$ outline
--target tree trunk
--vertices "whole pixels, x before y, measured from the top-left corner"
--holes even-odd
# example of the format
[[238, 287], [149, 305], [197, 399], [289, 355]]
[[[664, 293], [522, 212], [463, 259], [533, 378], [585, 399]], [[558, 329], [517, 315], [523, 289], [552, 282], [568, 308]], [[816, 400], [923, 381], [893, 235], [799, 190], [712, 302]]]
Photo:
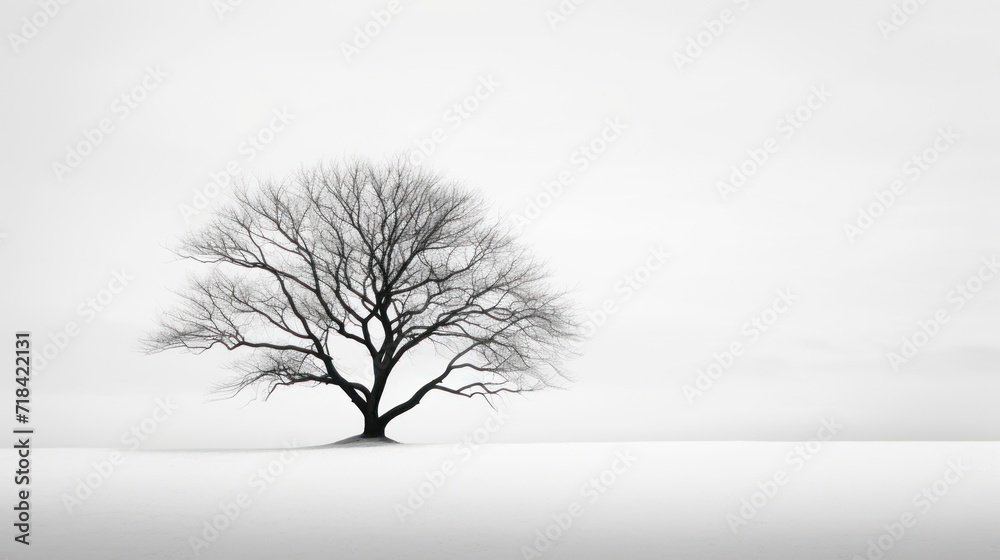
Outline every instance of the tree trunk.
[[375, 414], [365, 414], [365, 421], [364, 430], [361, 436], [363, 438], [385, 438], [385, 425]]
[[379, 405], [388, 375], [388, 371], [382, 367], [380, 358], [373, 360], [373, 375], [374, 381], [371, 393], [368, 399], [367, 406], [363, 412], [365, 420], [364, 430], [360, 437], [364, 438], [385, 438], [385, 428], [388, 422], [382, 420], [379, 416]]

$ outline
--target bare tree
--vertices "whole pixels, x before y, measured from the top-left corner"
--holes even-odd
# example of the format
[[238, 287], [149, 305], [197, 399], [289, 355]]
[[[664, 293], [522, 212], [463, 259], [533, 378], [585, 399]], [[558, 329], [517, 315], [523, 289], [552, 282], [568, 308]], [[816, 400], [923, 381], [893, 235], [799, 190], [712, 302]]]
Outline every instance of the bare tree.
[[[563, 376], [560, 365], [580, 329], [562, 294], [551, 290], [545, 268], [497, 222], [488, 219], [483, 199], [399, 158], [382, 164], [359, 160], [304, 169], [284, 181], [259, 181], [255, 187], [238, 189], [233, 203], [217, 214], [209, 224], [184, 239], [177, 254], [207, 265], [209, 272], [191, 281], [179, 294], [179, 305], [161, 316], [157, 329], [144, 341], [148, 352], [182, 348], [198, 353], [217, 346], [247, 354], [236, 364], [240, 375], [229, 387], [234, 395], [251, 386], [265, 386], [265, 400], [277, 387], [302, 384], [338, 386], [364, 416], [363, 438], [384, 438], [386, 426], [433, 391], [468, 397], [518, 393], [547, 387]], [[401, 358], [420, 345], [433, 347], [442, 358], [440, 371], [407, 373], [420, 376], [416, 391], [390, 408], [381, 403], [388, 382], [402, 369]], [[335, 349], [345, 341], [359, 346], [372, 365], [367, 384], [355, 372], [342, 371]]]

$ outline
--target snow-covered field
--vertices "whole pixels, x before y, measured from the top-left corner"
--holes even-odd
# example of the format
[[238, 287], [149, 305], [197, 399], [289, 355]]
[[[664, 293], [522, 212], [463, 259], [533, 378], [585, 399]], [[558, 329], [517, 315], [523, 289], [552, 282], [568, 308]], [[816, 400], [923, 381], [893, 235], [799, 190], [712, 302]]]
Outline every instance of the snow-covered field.
[[[413, 445], [280, 451], [124, 451], [120, 458], [110, 450], [36, 449], [32, 453], [31, 547], [12, 543], [9, 506], [4, 551], [10, 558], [65, 559], [215, 558], [238, 559], [382, 558], [481, 559], [557, 558], [746, 559], [872, 558], [973, 560], [1000, 557], [1000, 443], [836, 442], [822, 444], [721, 442], [641, 443], [498, 444], [481, 446]], [[4, 450], [4, 463], [12, 473], [14, 455]]]

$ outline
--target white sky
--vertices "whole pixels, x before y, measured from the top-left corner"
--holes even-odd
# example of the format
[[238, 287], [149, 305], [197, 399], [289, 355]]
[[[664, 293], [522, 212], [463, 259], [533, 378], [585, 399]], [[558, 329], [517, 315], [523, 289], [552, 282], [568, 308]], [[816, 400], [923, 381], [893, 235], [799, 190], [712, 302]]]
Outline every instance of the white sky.
[[[201, 218], [185, 221], [179, 208], [233, 159], [248, 173], [280, 176], [302, 164], [354, 154], [376, 157], [406, 151], [441, 127], [447, 135], [428, 159], [432, 166], [486, 193], [501, 213], [518, 214], [565, 170], [574, 178], [524, 233], [588, 311], [610, 298], [617, 308], [573, 364], [575, 387], [510, 401], [511, 418], [494, 441], [685, 439], [798, 439], [810, 434], [821, 417], [833, 414], [845, 424], [843, 439], [994, 439], [1000, 436], [998, 389], [1000, 278], [958, 310], [948, 292], [978, 273], [980, 258], [1000, 255], [997, 178], [1000, 59], [996, 2], [929, 2], [886, 40], [877, 23], [892, 13], [891, 1], [709, 3], [589, 0], [553, 30], [544, 14], [559, 2], [409, 2], [350, 64], [341, 50], [385, 3], [246, 2], [220, 20], [210, 2], [68, 4], [16, 52], [9, 39], [40, 8], [28, 0], [3, 3], [2, 168], [0, 244], [3, 331], [32, 330], [38, 348], [73, 320], [81, 330], [33, 380], [33, 421], [41, 446], [107, 446], [153, 411], [155, 399], [171, 398], [182, 407], [144, 443], [149, 447], [268, 446], [294, 436], [302, 443], [324, 443], [360, 432], [360, 415], [336, 390], [293, 388], [268, 402], [209, 402], [208, 387], [228, 377], [225, 355], [140, 355], [136, 343], [187, 271], [164, 249]], [[486, 405], [441, 394], [389, 425], [389, 436], [406, 441], [452, 441], [483, 423]], [[746, 342], [746, 353], [692, 405], [681, 389], [733, 341]], [[850, 243], [842, 227], [897, 178], [907, 189], [870, 229]], [[715, 185], [770, 137], [780, 146], [737, 193], [724, 203]], [[886, 357], [940, 308], [951, 318], [911, 361], [895, 372]], [[57, 180], [52, 164], [107, 117], [115, 127], [77, 169]], [[736, 19], [681, 72], [672, 55], [726, 7]], [[776, 290], [788, 288], [800, 299], [752, 344], [740, 327], [770, 306]], [[916, 182], [903, 166], [950, 126], [959, 138]], [[601, 133], [607, 119], [619, 119], [627, 129], [583, 171], [573, 151]], [[629, 297], [614, 289], [659, 246], [674, 256]], [[123, 269], [135, 279], [90, 321], [76, 310]], [[283, 108], [294, 117], [251, 162], [240, 145]], [[789, 139], [778, 121], [809, 99], [814, 86], [833, 94]], [[490, 76], [500, 84], [458, 128], [447, 112]], [[127, 116], [115, 100], [141, 82], [151, 66], [167, 75]]]

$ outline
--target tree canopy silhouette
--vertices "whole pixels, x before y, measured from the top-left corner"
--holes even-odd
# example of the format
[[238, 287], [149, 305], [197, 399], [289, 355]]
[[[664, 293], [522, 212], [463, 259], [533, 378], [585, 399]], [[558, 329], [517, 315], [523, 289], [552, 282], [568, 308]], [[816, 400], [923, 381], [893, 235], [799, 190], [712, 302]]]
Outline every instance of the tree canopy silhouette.
[[[552, 386], [564, 375], [560, 367], [580, 329], [563, 293], [553, 290], [544, 266], [496, 220], [490, 220], [483, 198], [401, 158], [380, 163], [361, 159], [306, 168], [282, 181], [263, 180], [236, 190], [233, 201], [181, 242], [178, 255], [204, 264], [205, 271], [177, 293], [177, 305], [162, 315], [145, 343], [148, 352], [181, 348], [198, 353], [217, 347], [244, 354], [235, 366], [240, 374], [228, 387], [234, 395], [249, 387], [264, 385], [266, 399], [279, 387], [303, 384], [337, 386], [364, 416], [363, 438], [384, 438], [387, 424], [414, 407], [431, 391], [470, 397], [526, 392]], [[400, 360], [417, 347], [432, 346], [441, 359], [439, 370], [414, 371]], [[366, 374], [344, 370], [338, 352], [345, 342], [359, 347], [372, 369]], [[388, 407], [381, 402], [390, 379], [416, 375], [416, 390]]]

